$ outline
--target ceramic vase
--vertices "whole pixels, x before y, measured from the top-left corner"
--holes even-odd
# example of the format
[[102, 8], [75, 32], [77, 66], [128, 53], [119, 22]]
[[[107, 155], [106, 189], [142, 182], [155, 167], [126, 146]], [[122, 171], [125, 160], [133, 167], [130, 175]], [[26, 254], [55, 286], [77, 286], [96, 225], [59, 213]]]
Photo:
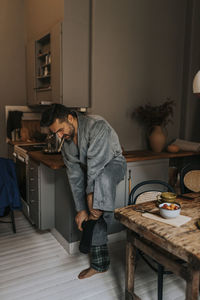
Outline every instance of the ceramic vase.
[[166, 143], [166, 133], [161, 126], [154, 126], [152, 129], [150, 134], [149, 135], [149, 143], [152, 150], [153, 151], [158, 153], [162, 151]]

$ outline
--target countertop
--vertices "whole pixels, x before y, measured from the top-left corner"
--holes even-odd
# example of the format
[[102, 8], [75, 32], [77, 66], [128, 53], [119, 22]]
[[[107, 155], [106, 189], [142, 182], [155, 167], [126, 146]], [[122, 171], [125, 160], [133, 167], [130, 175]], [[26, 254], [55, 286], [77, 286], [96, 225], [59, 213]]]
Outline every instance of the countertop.
[[[166, 152], [156, 153], [151, 151], [145, 150], [136, 150], [132, 151], [124, 151], [123, 154], [126, 159], [127, 162], [132, 162], [150, 160], [171, 158], [182, 157], [200, 155], [200, 152], [184, 151], [180, 151], [176, 153], [172, 153]], [[29, 156], [36, 161], [45, 165], [51, 168], [52, 169], [60, 169], [64, 167], [64, 163], [61, 154], [45, 154], [40, 151], [35, 151], [33, 152], [29, 152]]]

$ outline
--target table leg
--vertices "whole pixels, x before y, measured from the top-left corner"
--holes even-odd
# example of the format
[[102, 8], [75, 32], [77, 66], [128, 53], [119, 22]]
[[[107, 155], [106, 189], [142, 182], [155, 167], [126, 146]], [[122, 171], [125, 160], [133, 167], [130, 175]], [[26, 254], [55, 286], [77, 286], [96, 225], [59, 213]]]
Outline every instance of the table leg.
[[125, 299], [128, 300], [132, 300], [139, 299], [137, 300], [141, 299], [135, 295], [134, 292], [134, 281], [135, 273], [136, 255], [136, 249], [131, 242], [127, 241], [126, 248], [126, 268], [125, 289], [126, 287], [125, 295]]
[[188, 280], [186, 282], [186, 300], [198, 300], [199, 292], [199, 270], [196, 270], [190, 269], [189, 272], [190, 275]]

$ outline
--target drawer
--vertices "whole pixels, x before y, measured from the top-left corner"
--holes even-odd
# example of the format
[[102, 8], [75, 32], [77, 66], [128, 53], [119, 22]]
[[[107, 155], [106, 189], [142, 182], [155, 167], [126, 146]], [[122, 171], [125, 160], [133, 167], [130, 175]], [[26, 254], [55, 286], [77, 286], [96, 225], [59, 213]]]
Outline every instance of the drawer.
[[38, 165], [32, 161], [29, 161], [28, 169], [29, 175], [29, 177], [38, 177]]
[[34, 176], [36, 177], [30, 176], [29, 177], [29, 190], [31, 188], [37, 190], [38, 190], [38, 177]]
[[29, 202], [32, 203], [39, 202], [38, 191], [34, 189], [30, 188], [29, 191]]

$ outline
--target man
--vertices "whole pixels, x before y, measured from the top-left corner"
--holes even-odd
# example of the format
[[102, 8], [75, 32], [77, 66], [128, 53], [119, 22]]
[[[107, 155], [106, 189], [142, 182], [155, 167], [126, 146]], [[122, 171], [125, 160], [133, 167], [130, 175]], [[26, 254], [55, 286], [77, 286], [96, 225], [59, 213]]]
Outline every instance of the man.
[[66, 107], [60, 104], [52, 104], [42, 115], [41, 126], [48, 126], [51, 131], [64, 141], [61, 150], [73, 196], [77, 213], [75, 220], [80, 231], [84, 230], [82, 225], [89, 220], [95, 220], [90, 251], [91, 263], [90, 267], [79, 274], [79, 279], [87, 278], [97, 273], [101, 273], [108, 270], [110, 262], [107, 245], [107, 225], [112, 221], [115, 204], [116, 186], [124, 177], [126, 169], [126, 162], [123, 156], [118, 137], [113, 128], [109, 125], [107, 121], [100, 116], [84, 115], [71, 111]]

